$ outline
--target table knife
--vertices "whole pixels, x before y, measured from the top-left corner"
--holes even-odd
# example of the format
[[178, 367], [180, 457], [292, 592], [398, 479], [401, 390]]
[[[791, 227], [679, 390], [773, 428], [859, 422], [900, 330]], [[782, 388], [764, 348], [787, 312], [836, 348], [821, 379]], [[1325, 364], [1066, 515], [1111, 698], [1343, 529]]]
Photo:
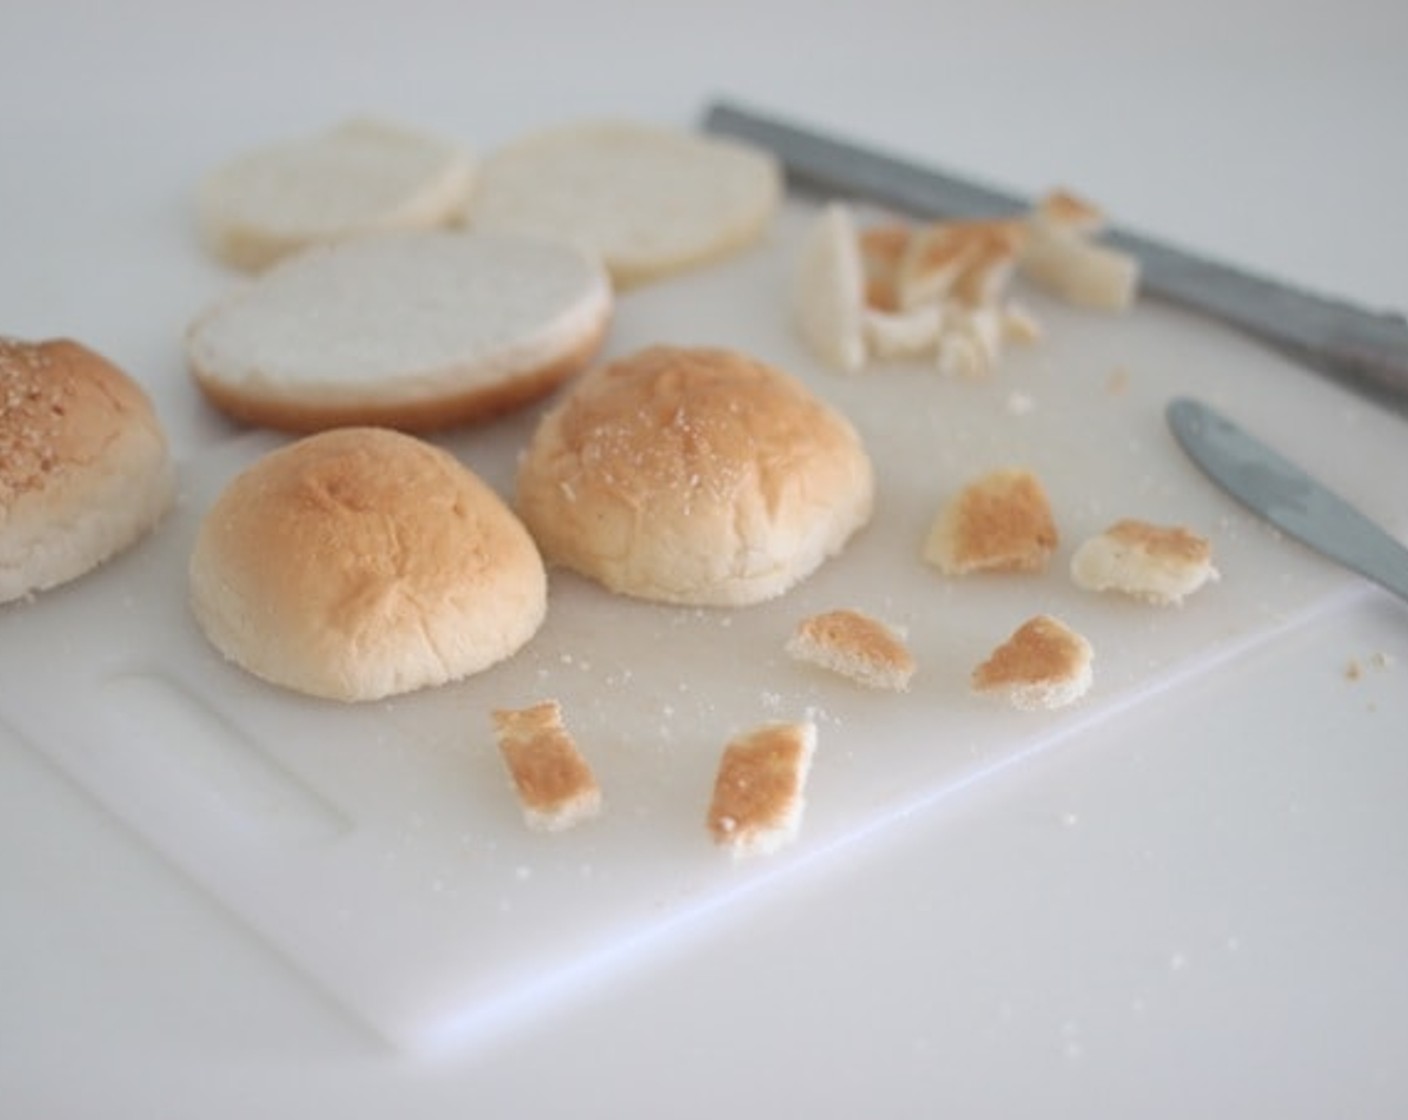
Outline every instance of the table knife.
[[[1102, 234], [1102, 241], [1139, 259], [1142, 290], [1240, 328], [1312, 368], [1403, 399], [1408, 397], [1408, 320], [1396, 312], [1376, 312], [1301, 290], [1117, 227]], [[1012, 194], [723, 100], [709, 105], [702, 125], [706, 131], [742, 140], [774, 152], [794, 185], [833, 196], [865, 199], [925, 218], [976, 218], [1018, 215], [1030, 209], [1030, 202]]]
[[1408, 549], [1342, 498], [1206, 404], [1187, 398], [1177, 398], [1166, 405], [1166, 419], [1178, 443], [1201, 470], [1223, 489], [1255, 513], [1309, 547], [1372, 580], [1408, 602]]

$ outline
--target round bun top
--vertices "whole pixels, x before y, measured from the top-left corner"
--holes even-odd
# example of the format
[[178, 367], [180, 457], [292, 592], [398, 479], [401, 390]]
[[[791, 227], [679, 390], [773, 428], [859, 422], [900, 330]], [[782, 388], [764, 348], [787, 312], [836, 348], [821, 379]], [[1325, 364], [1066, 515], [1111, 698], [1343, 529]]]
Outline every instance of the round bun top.
[[775, 597], [812, 572], [870, 518], [873, 496], [873, 469], [852, 424], [791, 376], [743, 354], [719, 349], [684, 349], [652, 347], [590, 371], [539, 425], [519, 471], [518, 509], [549, 560], [594, 578], [615, 592], [661, 601], [705, 605], [740, 605]]
[[268, 454], [232, 481], [202, 521], [189, 566], [193, 609], [208, 637], [226, 656], [260, 677], [298, 691], [343, 700], [372, 699], [464, 677], [506, 658], [533, 636], [546, 614], [546, 579], [539, 553], [521, 523], [489, 487], [448, 453], [410, 436], [386, 430], [348, 428], [312, 436]]
[[0, 603], [62, 583], [89, 571], [135, 541], [156, 523], [171, 503], [173, 483], [164, 435], [146, 394], [132, 379], [103, 357], [75, 341], [57, 340], [35, 343], [0, 337]]

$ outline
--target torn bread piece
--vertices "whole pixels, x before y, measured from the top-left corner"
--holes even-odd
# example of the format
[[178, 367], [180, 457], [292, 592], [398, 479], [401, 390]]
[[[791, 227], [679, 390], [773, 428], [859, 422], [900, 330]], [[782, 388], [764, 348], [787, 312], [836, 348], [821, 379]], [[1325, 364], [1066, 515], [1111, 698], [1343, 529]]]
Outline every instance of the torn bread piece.
[[1093, 651], [1087, 640], [1060, 620], [1048, 615], [1039, 615], [1024, 623], [972, 672], [972, 686], [975, 692], [996, 696], [1023, 710], [1052, 710], [1073, 703], [1087, 692], [1093, 680]]
[[810, 721], [769, 724], [734, 738], [727, 745], [720, 762], [706, 824], [716, 843], [730, 849], [735, 858], [773, 853], [792, 841], [799, 831], [804, 807], [804, 788], [817, 742], [817, 727]]
[[944, 309], [938, 304], [918, 306], [907, 310], [887, 311], [866, 307], [862, 314], [862, 329], [868, 355], [883, 360], [914, 358], [934, 353], [943, 336], [946, 318]]
[[936, 362], [941, 374], [972, 380], [983, 380], [995, 371], [1001, 356], [1002, 344], [1007, 328], [1003, 311], [995, 304], [969, 306], [953, 303], [945, 309], [943, 326], [937, 339]]
[[535, 830], [555, 832], [564, 830], [601, 813], [602, 795], [591, 769], [562, 722], [560, 706], [556, 700], [548, 700], [525, 709], [497, 709], [492, 714], [499, 746], [521, 803], [526, 823]]
[[1117, 311], [1131, 307], [1137, 293], [1140, 269], [1138, 262], [1133, 256], [1093, 242], [1067, 230], [1033, 227], [1035, 232], [1026, 245], [1020, 261], [1020, 269], [1029, 279], [1067, 302], [1088, 308]]
[[1209, 540], [1182, 526], [1163, 526], [1136, 519], [1122, 519], [1083, 543], [1071, 558], [1071, 575], [1077, 586], [1094, 591], [1114, 590], [1159, 605], [1177, 604], [1207, 583], [1218, 578]]
[[902, 222], [889, 222], [860, 229], [858, 240], [864, 279], [864, 302], [867, 307], [882, 312], [897, 312], [901, 309], [898, 280], [900, 263], [908, 248], [912, 234], [910, 227]]
[[841, 203], [830, 203], [804, 236], [793, 280], [793, 318], [802, 339], [814, 356], [830, 367], [845, 372], [857, 372], [864, 367], [867, 354], [862, 320], [865, 303], [865, 277], [854, 219], [850, 208]]
[[787, 653], [797, 660], [824, 668], [871, 688], [903, 691], [908, 688], [916, 667], [914, 659], [900, 636], [876, 619], [855, 610], [839, 609], [808, 617], [799, 624], [786, 645]]
[[1089, 236], [1099, 232], [1107, 225], [1107, 219], [1103, 210], [1093, 202], [1066, 188], [1055, 188], [1039, 199], [1032, 211], [1032, 219], [1048, 226], [1084, 236]]
[[1007, 219], [934, 222], [914, 234], [899, 264], [897, 279], [900, 306], [905, 308], [952, 299], [971, 305], [991, 302], [1000, 295], [1018, 260], [1028, 233], [1023, 222]]
[[932, 525], [921, 552], [924, 560], [946, 574], [959, 575], [980, 571], [1035, 572], [1043, 570], [1059, 539], [1048, 497], [1038, 478], [1030, 471], [1019, 467], [994, 470], [968, 483], [941, 508]]

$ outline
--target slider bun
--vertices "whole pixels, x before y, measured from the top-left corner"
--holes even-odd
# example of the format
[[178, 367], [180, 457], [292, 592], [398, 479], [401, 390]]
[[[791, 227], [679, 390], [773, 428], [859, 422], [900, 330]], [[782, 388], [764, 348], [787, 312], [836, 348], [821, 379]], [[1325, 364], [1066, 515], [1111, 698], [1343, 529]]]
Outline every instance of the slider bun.
[[874, 482], [870, 461], [852, 424], [790, 376], [753, 358], [732, 351], [657, 346], [589, 371], [540, 423], [521, 466], [518, 481], [518, 509], [549, 561], [576, 570], [625, 595], [678, 604], [734, 606], [762, 601], [785, 592], [838, 551], [871, 514]]
[[450, 455], [413, 437], [381, 429], [348, 428], [312, 436], [268, 454], [233, 480], [207, 513], [200, 527], [189, 566], [191, 603], [198, 622], [215, 648], [253, 674], [299, 692], [347, 701], [368, 700], [466, 677], [512, 655], [534, 635], [546, 614], [546, 577], [540, 557], [525, 529], [494, 491]]
[[613, 303], [609, 279], [598, 260], [565, 244], [530, 236], [436, 231], [382, 234], [311, 249], [285, 260], [207, 309], [191, 324], [186, 341], [188, 361], [198, 385], [213, 404], [238, 420], [296, 432], [369, 425], [421, 432], [490, 419], [545, 396], [593, 359], [609, 327]]
[[136, 383], [101, 356], [73, 341], [57, 340], [34, 344], [0, 337], [0, 603], [76, 579], [134, 543], [156, 524], [172, 503], [174, 481], [164, 436], [148, 398]]

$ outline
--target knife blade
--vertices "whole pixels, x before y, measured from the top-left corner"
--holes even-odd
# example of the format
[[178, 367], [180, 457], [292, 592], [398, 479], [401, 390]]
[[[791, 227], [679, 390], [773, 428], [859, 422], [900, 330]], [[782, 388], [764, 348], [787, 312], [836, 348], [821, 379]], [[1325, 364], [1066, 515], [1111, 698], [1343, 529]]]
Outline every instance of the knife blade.
[[1176, 398], [1166, 406], [1166, 419], [1176, 440], [1196, 465], [1226, 492], [1254, 512], [1294, 538], [1408, 601], [1408, 549], [1357, 509], [1291, 462], [1206, 404], [1187, 398]]
[[[1340, 300], [1318, 295], [1197, 255], [1131, 231], [1115, 228], [1102, 235], [1105, 243], [1138, 258], [1141, 268], [1141, 287], [1149, 293], [1237, 327], [1314, 369], [1399, 398], [1408, 398], [1408, 320], [1396, 312], [1367, 310]], [[742, 140], [772, 151], [781, 161], [794, 185], [829, 195], [868, 199], [923, 218], [985, 218], [1023, 214], [1031, 201], [993, 187], [929, 167], [720, 99], [707, 107], [703, 123], [705, 131]]]

